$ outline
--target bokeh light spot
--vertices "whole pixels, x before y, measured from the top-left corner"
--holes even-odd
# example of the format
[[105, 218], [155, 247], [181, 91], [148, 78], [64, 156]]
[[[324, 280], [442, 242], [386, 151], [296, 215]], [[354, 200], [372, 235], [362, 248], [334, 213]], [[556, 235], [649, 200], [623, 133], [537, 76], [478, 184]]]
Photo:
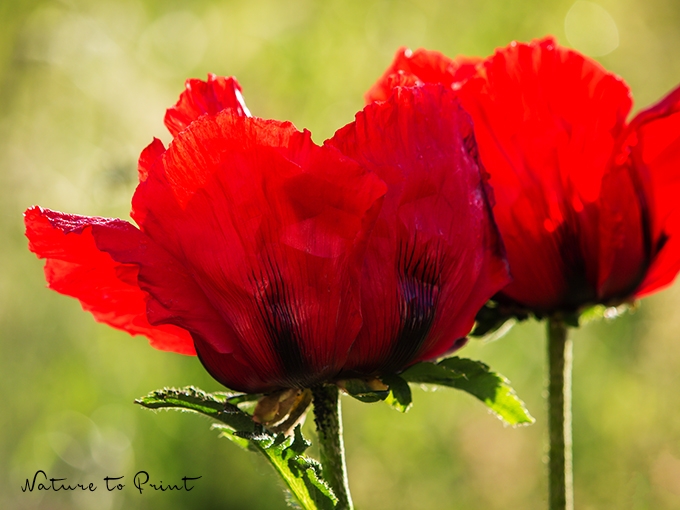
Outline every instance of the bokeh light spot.
[[578, 0], [570, 8], [565, 18], [565, 31], [568, 42], [576, 49], [590, 56], [604, 56], [615, 50], [619, 45], [619, 32], [615, 21], [608, 11], [598, 4], [582, 0]]

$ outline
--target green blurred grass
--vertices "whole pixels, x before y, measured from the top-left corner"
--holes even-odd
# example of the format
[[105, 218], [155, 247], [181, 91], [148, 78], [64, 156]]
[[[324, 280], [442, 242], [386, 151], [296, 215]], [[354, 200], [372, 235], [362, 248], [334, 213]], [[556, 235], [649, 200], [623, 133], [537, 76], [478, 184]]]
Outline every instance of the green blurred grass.
[[[186, 77], [203, 77], [209, 72], [238, 76], [253, 114], [292, 121], [300, 128], [309, 128], [319, 143], [350, 120], [363, 103], [363, 93], [383, 71], [399, 46], [424, 47], [446, 53], [486, 55], [513, 39], [526, 40], [552, 33], [565, 45], [564, 20], [572, 1], [357, 1], [267, 0], [210, 2], [81, 0], [0, 0], [0, 387], [4, 408], [0, 414], [0, 507], [9, 509], [286, 508], [270, 467], [209, 431], [208, 422], [196, 416], [167, 413], [155, 415], [135, 407], [131, 400], [161, 386], [195, 384], [210, 392], [221, 388], [204, 373], [196, 359], [155, 351], [145, 341], [94, 323], [76, 301], [45, 290], [40, 263], [27, 251], [20, 214], [32, 204], [80, 214], [126, 217], [136, 182], [136, 157], [153, 136], [170, 139], [162, 125], [164, 109], [174, 103]], [[344, 414], [351, 484], [359, 509], [538, 509], [545, 508], [542, 325], [526, 322], [495, 344], [473, 343], [460, 354], [484, 360], [509, 377], [538, 420], [534, 427], [507, 429], [474, 400], [456, 391], [415, 392], [415, 407], [403, 417], [383, 405], [364, 405], [345, 399]], [[574, 396], [576, 498], [578, 509], [680, 509], [680, 290], [677, 286], [645, 301], [634, 315], [588, 326], [576, 334]], [[620, 47], [599, 61], [630, 83], [638, 108], [654, 101], [680, 81], [680, 4], [672, 0], [600, 1], [618, 24]], [[136, 494], [130, 487], [117, 495], [100, 489], [88, 497], [61, 493], [23, 494], [19, 486], [38, 469], [77, 482], [148, 471], [154, 479], [169, 483], [184, 476], [202, 476], [191, 493]]]

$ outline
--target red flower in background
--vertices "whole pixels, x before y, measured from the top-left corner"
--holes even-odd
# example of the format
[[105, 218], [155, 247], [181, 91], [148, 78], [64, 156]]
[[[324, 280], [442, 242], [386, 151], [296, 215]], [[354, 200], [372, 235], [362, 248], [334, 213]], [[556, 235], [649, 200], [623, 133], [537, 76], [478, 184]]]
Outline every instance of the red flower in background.
[[473, 325], [476, 313], [493, 294], [509, 282], [507, 265], [485, 192], [485, 182], [475, 156], [476, 152], [472, 124], [452, 91], [440, 86], [397, 88], [385, 103], [369, 105], [357, 115], [355, 121], [337, 132], [328, 142], [375, 173], [388, 184], [388, 191], [368, 245], [363, 268], [361, 287], [363, 327], [351, 349], [345, 372], [362, 374], [395, 372], [416, 361], [435, 358], [460, 347]]
[[394, 373], [419, 360], [432, 358], [461, 346], [479, 308], [508, 282], [506, 263], [486, 197], [469, 120], [452, 93], [442, 87], [398, 90], [387, 103], [369, 106], [322, 147], [314, 145], [308, 132], [298, 132], [291, 124], [250, 117], [234, 79], [210, 77], [208, 81], [190, 80], [178, 103], [168, 111], [164, 122], [175, 138], [167, 149], [156, 139], [143, 152], [139, 161], [139, 184], [132, 200], [132, 217], [140, 228], [122, 220], [70, 215], [34, 207], [26, 211], [25, 220], [31, 250], [46, 260], [45, 273], [51, 288], [77, 298], [96, 319], [128, 332], [148, 336], [155, 348], [197, 355], [212, 376], [229, 388], [255, 393], [285, 388], [302, 388], [344, 377]]
[[477, 65], [476, 73], [471, 73], [469, 60], [450, 60], [435, 52], [400, 50], [392, 66], [367, 95], [367, 100], [382, 100], [393, 84], [443, 83], [458, 91], [461, 102], [472, 117], [482, 163], [490, 173], [497, 203], [494, 214], [506, 247], [513, 280], [498, 297], [538, 312], [571, 311], [591, 303], [614, 303], [648, 294], [670, 283], [680, 269], [680, 209], [676, 204], [680, 189], [680, 89], [675, 90], [657, 104], [639, 113], [629, 124], [625, 123], [632, 105], [628, 86], [619, 78], [605, 71], [599, 64], [546, 38], [529, 44], [512, 43]]
[[394, 88], [398, 86], [408, 87], [426, 84], [438, 84], [448, 87], [456, 88], [464, 80], [475, 75], [477, 71], [477, 65], [483, 60], [475, 57], [464, 57], [460, 56], [453, 60], [438, 52], [419, 49], [414, 52], [406, 48], [402, 48], [397, 51], [394, 60], [378, 82], [367, 92], [366, 97], [367, 102], [384, 101], [389, 98]]

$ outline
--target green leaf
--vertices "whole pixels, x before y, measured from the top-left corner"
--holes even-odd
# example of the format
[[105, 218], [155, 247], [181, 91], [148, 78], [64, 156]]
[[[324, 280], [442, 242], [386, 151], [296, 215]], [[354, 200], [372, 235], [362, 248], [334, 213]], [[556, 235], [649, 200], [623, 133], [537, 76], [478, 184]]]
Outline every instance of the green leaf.
[[412, 366], [399, 375], [408, 382], [425, 384], [442, 385], [452, 387], [456, 387], [454, 383], [454, 379], [461, 379], [465, 374], [454, 372], [442, 366], [428, 362], [423, 362]]
[[228, 393], [230, 394], [222, 393], [213, 393], [213, 395], [224, 395], [227, 402], [234, 405], [238, 405], [242, 403], [246, 403], [257, 402], [258, 399], [262, 397], [262, 394], [254, 394]]
[[[389, 396], [390, 392], [388, 388], [375, 379], [368, 380], [360, 379], [349, 379], [341, 381], [340, 385], [350, 396], [365, 403], [371, 403], [384, 400]], [[378, 387], [378, 385], [383, 387]]]
[[526, 311], [512, 306], [504, 305], [493, 301], [489, 301], [480, 309], [475, 318], [475, 326], [469, 337], [482, 337], [490, 340], [494, 340], [502, 336], [518, 321], [522, 321], [527, 319], [529, 315]]
[[280, 434], [274, 436], [258, 435], [250, 435], [246, 433], [230, 432], [232, 436], [247, 443], [247, 448], [263, 454], [281, 477], [302, 507], [307, 510], [333, 510], [338, 500], [322, 477], [322, 467], [317, 461], [302, 455], [307, 449], [312, 444], [302, 436], [299, 424], [295, 429], [293, 437]]
[[233, 442], [237, 445], [245, 450], [252, 450], [251, 446], [251, 442], [249, 440], [236, 435], [233, 430], [219, 423], [212, 424], [212, 428], [217, 429], [221, 431], [220, 437], [226, 438]]
[[389, 386], [389, 394], [385, 401], [387, 403], [397, 410], [404, 413], [410, 409], [412, 405], [412, 396], [409, 384], [401, 377], [397, 375], [391, 375], [387, 376], [382, 376], [381, 379], [385, 384]]
[[299, 425], [292, 436], [270, 432], [261, 425], [253, 421], [252, 417], [231, 402], [246, 402], [250, 399], [230, 394], [209, 394], [193, 387], [180, 389], [163, 388], [135, 401], [144, 407], [152, 410], [169, 409], [199, 413], [216, 420], [214, 427], [222, 431], [222, 435], [242, 447], [262, 454], [279, 474], [290, 491], [304, 510], [333, 510], [338, 500], [323, 478], [320, 464], [314, 460], [303, 455], [310, 444], [302, 435]]
[[234, 430], [249, 432], [254, 432], [259, 425], [252, 421], [251, 417], [236, 406], [225, 402], [223, 395], [216, 395], [208, 394], [199, 389], [192, 387], [187, 387], [182, 389], [166, 388], [152, 392], [148, 395], [134, 401], [146, 408], [155, 410], [160, 409], [176, 409], [181, 411], [196, 412], [210, 417], [226, 425]]
[[293, 441], [288, 448], [289, 451], [299, 455], [301, 455], [311, 446], [311, 442], [304, 438], [302, 435], [300, 426], [296, 426], [294, 432]]
[[286, 438], [282, 441], [277, 441], [265, 448], [261, 448], [261, 451], [284, 480], [301, 505], [306, 509], [327, 510], [333, 510], [337, 502], [337, 498], [322, 477], [322, 466], [316, 461], [300, 454], [306, 450], [310, 443], [303, 438], [298, 425], [292, 438], [278, 433], [277, 438]]
[[526, 408], [524, 403], [518, 398], [509, 381], [502, 375], [491, 371], [487, 365], [478, 361], [456, 357], [441, 360], [438, 364], [425, 362], [414, 365], [401, 374], [402, 378], [408, 382], [446, 386], [468, 392], [486, 404], [493, 414], [506, 423], [513, 426], [530, 424], [535, 421]]

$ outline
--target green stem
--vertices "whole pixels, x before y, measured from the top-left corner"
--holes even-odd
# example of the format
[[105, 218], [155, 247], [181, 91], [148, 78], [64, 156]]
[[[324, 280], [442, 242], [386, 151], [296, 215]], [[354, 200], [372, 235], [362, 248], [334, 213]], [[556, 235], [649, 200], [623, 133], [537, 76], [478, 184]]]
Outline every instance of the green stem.
[[317, 431], [324, 478], [329, 484], [338, 499], [336, 510], [354, 510], [349, 488], [342, 432], [341, 412], [340, 408], [339, 391], [336, 385], [322, 385], [312, 389], [315, 420]]
[[567, 326], [560, 320], [551, 317], [548, 322], [549, 398], [549, 440], [550, 444], [549, 457], [549, 510], [573, 510], [572, 432], [571, 413], [572, 342], [568, 337]]

